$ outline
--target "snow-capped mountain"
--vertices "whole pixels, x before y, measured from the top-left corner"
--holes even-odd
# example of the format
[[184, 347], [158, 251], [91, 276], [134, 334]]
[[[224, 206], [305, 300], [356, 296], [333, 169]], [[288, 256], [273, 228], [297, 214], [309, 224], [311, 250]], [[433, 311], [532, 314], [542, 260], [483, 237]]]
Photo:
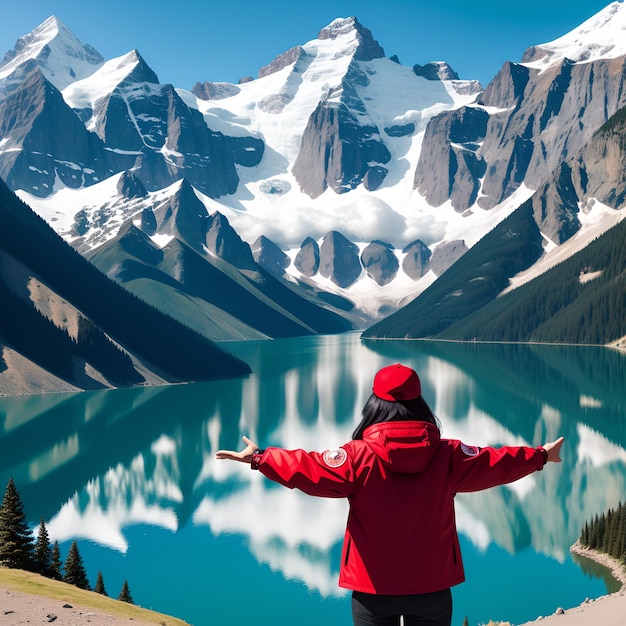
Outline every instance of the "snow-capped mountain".
[[19, 80], [34, 67], [38, 67], [46, 78], [60, 90], [75, 81], [90, 75], [104, 63], [102, 56], [90, 46], [82, 43], [60, 20], [52, 16], [29, 34], [22, 37], [18, 40], [13, 50], [8, 52], [0, 64], [0, 94], [5, 95], [19, 84]]
[[[576, 157], [596, 131], [626, 104], [626, 90], [623, 89], [626, 48], [618, 35], [626, 28], [626, 8], [616, 1], [575, 30], [551, 43], [530, 47], [520, 63], [508, 62], [484, 90], [476, 81], [460, 80], [444, 62], [405, 66], [387, 57], [372, 33], [353, 17], [336, 19], [315, 38], [286, 52], [261, 68], [257, 78], [235, 84], [198, 82], [190, 92], [161, 83], [137, 50], [115, 60], [95, 62], [90, 73], [78, 51], [87, 50], [54, 17], [18, 42], [0, 67], [0, 176], [83, 254], [114, 241], [121, 226], [132, 221], [157, 247], [170, 245], [172, 238], [185, 242], [206, 258], [232, 259], [207, 224], [221, 224], [237, 234], [255, 264], [238, 270], [257, 272], [257, 266], [295, 289], [313, 289], [329, 300], [332, 295], [352, 301], [362, 319], [378, 319], [419, 295], [470, 249], [554, 177], [563, 164]], [[557, 199], [533, 198], [532, 218], [547, 245], [544, 257], [583, 228], [603, 228], [581, 218], [591, 187], [580, 186], [580, 195], [566, 197], [561, 189]], [[186, 179], [199, 203], [190, 200], [187, 209], [174, 199], [181, 197], [181, 179]], [[158, 206], [178, 206], [179, 220], [159, 218]], [[620, 192], [599, 199], [610, 208], [621, 209]], [[73, 43], [63, 46], [47, 43], [45, 63], [36, 52], [44, 41]], [[51, 72], [50, 67], [64, 67], [64, 72]], [[102, 268], [113, 271], [114, 260]]]
[[[82, 156], [72, 159], [50, 145], [43, 156], [31, 153], [27, 145], [41, 142], [26, 134], [36, 123], [22, 120], [22, 133], [14, 114], [32, 88], [28, 82], [0, 103], [5, 140], [0, 147], [0, 174], [70, 241], [80, 236], [83, 250], [115, 236], [120, 222], [131, 217], [139, 203], [110, 198], [111, 177], [130, 169], [150, 193], [160, 194], [184, 176], [194, 187], [210, 213], [222, 212], [245, 241], [252, 245], [261, 236], [279, 246], [292, 261], [286, 271], [300, 277], [294, 261], [304, 240], [311, 239], [324, 248], [323, 238], [336, 231], [355, 244], [348, 257], [353, 268], [351, 281], [338, 280], [331, 262], [308, 276], [332, 291], [341, 291], [350, 286], [354, 300], [363, 297], [372, 302], [370, 313], [376, 313], [382, 297], [394, 308], [407, 291], [416, 293], [416, 280], [428, 272], [428, 257], [417, 272], [414, 253], [400, 251], [407, 246], [425, 248], [443, 238], [442, 228], [431, 215], [415, 216], [411, 175], [427, 121], [439, 112], [471, 101], [481, 87], [474, 81], [459, 81], [445, 64], [407, 68], [385, 57], [382, 48], [355, 18], [336, 20], [319, 33], [318, 38], [288, 52], [260, 70], [258, 79], [238, 85], [197, 84], [191, 93], [160, 84], [137, 51], [99, 65], [91, 74], [67, 85], [49, 79], [51, 96], [82, 122], [78, 142], [95, 144], [84, 151], [97, 155], [93, 162]], [[378, 253], [393, 256], [400, 271], [379, 272], [370, 248], [366, 269], [358, 255], [375, 241], [384, 242]], [[55, 128], [58, 111], [41, 109], [38, 119]], [[117, 205], [119, 222], [102, 220], [104, 205]], [[21, 68], [17, 45], [11, 68]], [[57, 48], [49, 54], [69, 60]], [[379, 292], [372, 300], [372, 288]]]

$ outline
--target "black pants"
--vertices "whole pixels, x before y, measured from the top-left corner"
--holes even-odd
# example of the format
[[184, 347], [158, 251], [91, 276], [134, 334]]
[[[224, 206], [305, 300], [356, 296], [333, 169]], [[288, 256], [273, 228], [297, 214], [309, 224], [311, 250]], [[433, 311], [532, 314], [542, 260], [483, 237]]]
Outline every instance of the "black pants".
[[404, 626], [450, 626], [452, 618], [452, 598], [450, 588], [437, 592], [424, 594], [395, 596], [376, 595], [358, 592], [354, 591], [352, 595], [352, 609], [354, 626], [400, 626], [400, 616], [404, 616]]

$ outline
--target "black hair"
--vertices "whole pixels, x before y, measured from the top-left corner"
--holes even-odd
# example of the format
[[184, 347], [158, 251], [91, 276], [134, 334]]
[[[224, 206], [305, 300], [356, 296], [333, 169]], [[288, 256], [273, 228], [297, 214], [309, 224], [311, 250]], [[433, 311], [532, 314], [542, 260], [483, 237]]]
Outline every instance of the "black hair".
[[373, 394], [371, 394], [363, 408], [362, 413], [362, 419], [352, 434], [352, 439], [362, 439], [364, 430], [375, 424], [390, 421], [420, 421], [432, 423], [441, 431], [441, 424], [421, 395], [413, 400], [399, 401], [387, 401], [380, 398]]

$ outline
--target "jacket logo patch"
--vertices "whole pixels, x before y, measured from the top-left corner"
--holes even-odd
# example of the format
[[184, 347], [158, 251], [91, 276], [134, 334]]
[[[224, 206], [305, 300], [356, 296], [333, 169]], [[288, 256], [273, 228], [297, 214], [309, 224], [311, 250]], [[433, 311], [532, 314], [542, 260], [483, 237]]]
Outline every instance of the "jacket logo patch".
[[479, 452], [479, 448], [476, 446], [469, 446], [463, 443], [461, 443], [461, 448], [466, 455], [471, 457], [476, 456]]
[[329, 450], [325, 451], [323, 455], [323, 459], [326, 464], [327, 465], [332, 468], [337, 468], [344, 464], [347, 458], [347, 452], [342, 448], [336, 448], [338, 449]]

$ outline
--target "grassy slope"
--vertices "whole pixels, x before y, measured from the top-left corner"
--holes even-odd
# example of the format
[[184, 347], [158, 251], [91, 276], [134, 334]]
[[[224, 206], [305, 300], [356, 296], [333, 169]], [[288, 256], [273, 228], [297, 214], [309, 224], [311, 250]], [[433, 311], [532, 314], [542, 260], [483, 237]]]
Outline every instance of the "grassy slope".
[[52, 599], [84, 606], [94, 610], [106, 611], [107, 613], [121, 618], [141, 620], [164, 626], [187, 626], [187, 623], [179, 619], [168, 616], [141, 608], [135, 605], [113, 599], [91, 591], [87, 591], [66, 583], [49, 579], [34, 573], [19, 570], [0, 567], [0, 586], [8, 588], [16, 592], [42, 596]]

